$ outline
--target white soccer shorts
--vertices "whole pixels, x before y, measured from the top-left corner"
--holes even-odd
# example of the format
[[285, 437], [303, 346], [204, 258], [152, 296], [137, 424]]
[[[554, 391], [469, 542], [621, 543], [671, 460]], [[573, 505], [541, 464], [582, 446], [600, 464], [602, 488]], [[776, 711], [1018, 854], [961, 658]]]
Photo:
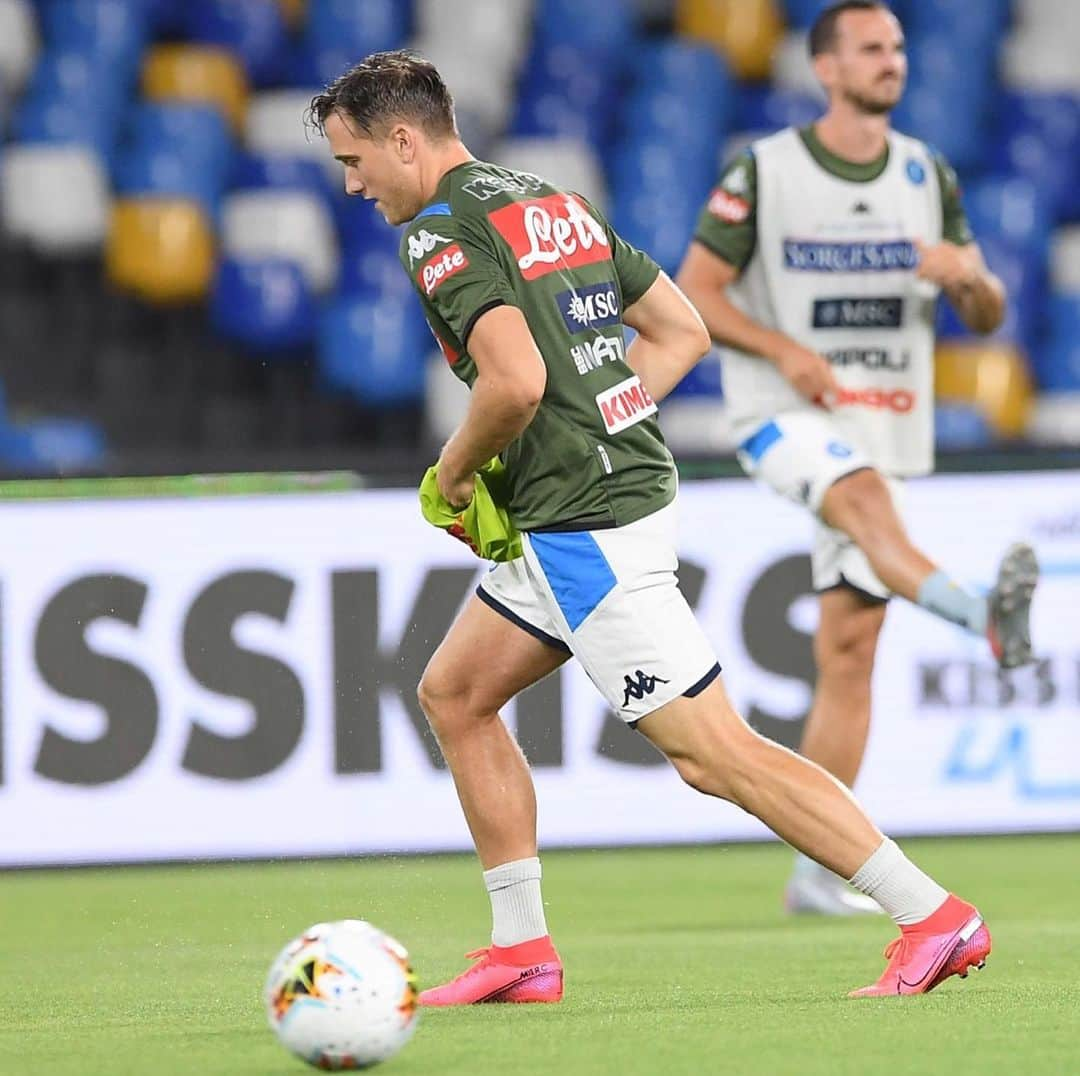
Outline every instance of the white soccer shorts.
[[674, 503], [634, 523], [619, 527], [589, 531], [526, 533], [523, 537], [524, 557], [497, 565], [482, 580], [477, 593], [483, 601], [535, 637], [574, 656], [612, 708], [631, 725], [677, 697], [698, 695], [721, 672], [715, 652], [676, 583], [677, 508]]
[[[739, 446], [737, 457], [747, 475], [764, 483], [786, 498], [810, 509], [817, 516], [811, 559], [813, 587], [820, 592], [844, 585], [875, 601], [887, 601], [892, 593], [875, 574], [862, 550], [845, 534], [826, 525], [819, 516], [826, 491], [839, 479], [856, 471], [874, 466], [867, 456], [834, 428], [826, 413], [794, 412], [778, 416], [762, 426]], [[884, 475], [895, 505], [900, 509], [903, 487], [899, 480]]]

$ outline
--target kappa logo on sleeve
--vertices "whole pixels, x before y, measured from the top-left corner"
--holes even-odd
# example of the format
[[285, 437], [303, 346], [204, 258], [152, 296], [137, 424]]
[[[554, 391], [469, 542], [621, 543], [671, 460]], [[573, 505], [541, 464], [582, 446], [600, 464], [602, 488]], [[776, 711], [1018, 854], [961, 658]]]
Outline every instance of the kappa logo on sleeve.
[[424, 291], [425, 295], [429, 297], [450, 277], [469, 266], [469, 260], [458, 243], [453, 243], [426, 262], [419, 273], [417, 278]]
[[750, 204], [746, 199], [739, 197], [721, 187], [714, 190], [708, 202], [708, 209], [711, 214], [726, 223], [735, 224], [742, 223], [748, 219], [751, 209]]
[[422, 228], [416, 235], [409, 236], [407, 244], [411, 267], [421, 258], [430, 253], [440, 244], [448, 244], [451, 240]]

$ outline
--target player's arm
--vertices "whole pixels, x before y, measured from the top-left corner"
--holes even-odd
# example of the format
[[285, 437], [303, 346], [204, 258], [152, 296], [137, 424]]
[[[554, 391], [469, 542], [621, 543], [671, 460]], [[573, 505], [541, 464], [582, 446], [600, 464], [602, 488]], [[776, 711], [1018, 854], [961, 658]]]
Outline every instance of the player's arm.
[[466, 345], [477, 369], [466, 417], [441, 452], [437, 479], [440, 491], [454, 506], [467, 504], [472, 496], [475, 472], [517, 438], [531, 422], [543, 397], [546, 385], [546, 367], [522, 312], [514, 306], [500, 305], [482, 314], [473, 327]]
[[976, 333], [990, 333], [999, 327], [1005, 316], [1006, 293], [1002, 281], [988, 269], [972, 233], [962, 205], [959, 186], [955, 172], [942, 157], [934, 156], [942, 202], [942, 241], [934, 246], [916, 242], [920, 257], [916, 275], [939, 285], [967, 328]]
[[728, 297], [728, 289], [751, 260], [756, 243], [756, 164], [752, 153], [746, 152], [729, 165], [699, 216], [693, 239], [675, 281], [699, 311], [713, 340], [773, 363], [798, 392], [810, 401], [827, 406], [838, 389], [830, 364], [824, 357], [806, 348], [784, 333], [768, 328], [741, 311]]
[[473, 360], [477, 371], [465, 420], [445, 445], [440, 456], [437, 481], [440, 492], [454, 507], [467, 505], [472, 498], [475, 472], [510, 444], [531, 422], [546, 388], [546, 367], [517, 302], [514, 291], [485, 232], [454, 215], [437, 214], [413, 220], [403, 235], [399, 256], [419, 295], [426, 314], [435, 316]]
[[697, 240], [693, 240], [677, 275], [676, 282], [700, 313], [711, 338], [722, 345], [728, 345], [772, 363], [800, 394], [811, 401], [827, 407], [839, 390], [831, 366], [823, 356], [801, 345], [786, 334], [762, 325], [739, 309], [728, 296], [727, 289], [738, 277], [740, 270]]
[[668, 395], [687, 373], [709, 350], [710, 342], [707, 330], [696, 310], [665, 273], [661, 272], [641, 297], [624, 311], [623, 320], [636, 331], [637, 335], [627, 352], [626, 361], [638, 376], [653, 399], [658, 402]]

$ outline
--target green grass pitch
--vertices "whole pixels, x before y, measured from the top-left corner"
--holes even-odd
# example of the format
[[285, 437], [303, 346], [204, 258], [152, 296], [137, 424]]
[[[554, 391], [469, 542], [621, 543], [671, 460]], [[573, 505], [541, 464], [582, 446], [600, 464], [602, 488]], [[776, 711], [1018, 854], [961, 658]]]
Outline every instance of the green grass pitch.
[[[791, 859], [781, 846], [758, 846], [554, 853], [544, 855], [549, 922], [567, 967], [567, 999], [559, 1006], [493, 1006], [424, 1012], [414, 1041], [381, 1069], [389, 1076], [474, 1074], [638, 1076], [693, 1074], [980, 1074], [1080, 1073], [1080, 836], [904, 841], [907, 851], [946, 884], [977, 902], [994, 932], [994, 949], [986, 969], [920, 998], [852, 1001], [844, 993], [877, 977], [892, 927], [887, 921], [790, 920], [782, 914], [778, 897]], [[283, 943], [315, 920], [367, 917], [408, 945], [423, 987], [461, 970], [463, 950], [484, 944], [488, 927], [487, 901], [472, 857], [425, 857], [350, 861], [12, 873], [0, 875], [0, 1072], [6, 1076], [106, 1076], [188, 1074], [283, 1076], [311, 1071], [280, 1049], [264, 1022], [259, 992], [270, 960]]]

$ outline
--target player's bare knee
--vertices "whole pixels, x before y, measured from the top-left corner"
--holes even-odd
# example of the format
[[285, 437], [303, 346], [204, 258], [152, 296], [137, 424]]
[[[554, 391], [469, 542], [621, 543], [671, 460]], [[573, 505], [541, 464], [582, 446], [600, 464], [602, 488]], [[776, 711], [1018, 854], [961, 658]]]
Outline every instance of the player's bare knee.
[[422, 676], [417, 687], [417, 697], [421, 707], [433, 728], [437, 732], [450, 730], [456, 716], [464, 711], [467, 694], [466, 686], [460, 677], [436, 667], [429, 665]]

